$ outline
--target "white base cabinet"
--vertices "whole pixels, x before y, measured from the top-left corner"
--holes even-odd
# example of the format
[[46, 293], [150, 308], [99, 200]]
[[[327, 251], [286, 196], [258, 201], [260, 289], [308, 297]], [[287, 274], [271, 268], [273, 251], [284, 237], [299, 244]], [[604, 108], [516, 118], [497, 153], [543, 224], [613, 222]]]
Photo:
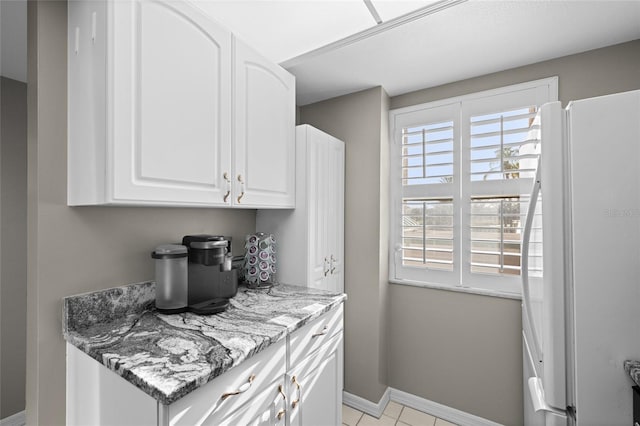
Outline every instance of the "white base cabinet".
[[[168, 406], [162, 404], [75, 347], [67, 342], [67, 425], [90, 425], [183, 426], [251, 425], [261, 426], [342, 425], [341, 414], [343, 379], [343, 307], [341, 305], [294, 332], [284, 340], [278, 342]], [[233, 392], [242, 389], [240, 393]]]
[[293, 76], [235, 39], [233, 34], [195, 6], [186, 1], [154, 0], [107, 1], [103, 0], [69, 0], [68, 12], [68, 205], [101, 205], [220, 206], [236, 207], [289, 208], [294, 206], [295, 80]]
[[294, 284], [304, 282], [311, 287], [337, 292], [344, 292], [344, 183], [345, 147], [343, 142], [309, 125], [296, 126], [296, 209], [292, 211], [278, 211], [258, 210], [256, 218], [256, 231], [274, 234], [278, 243], [278, 267], [277, 278], [279, 282]]

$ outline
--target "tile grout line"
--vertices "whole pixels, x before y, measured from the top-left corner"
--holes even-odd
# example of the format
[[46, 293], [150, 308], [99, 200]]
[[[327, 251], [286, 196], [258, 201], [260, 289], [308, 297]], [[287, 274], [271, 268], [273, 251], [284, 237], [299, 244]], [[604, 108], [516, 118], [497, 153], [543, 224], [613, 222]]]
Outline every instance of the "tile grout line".
[[401, 405], [401, 409], [399, 414], [398, 415], [398, 419], [397, 417], [395, 425], [398, 426], [399, 421], [400, 423], [400, 418], [405, 407], [403, 404], [399, 404]]

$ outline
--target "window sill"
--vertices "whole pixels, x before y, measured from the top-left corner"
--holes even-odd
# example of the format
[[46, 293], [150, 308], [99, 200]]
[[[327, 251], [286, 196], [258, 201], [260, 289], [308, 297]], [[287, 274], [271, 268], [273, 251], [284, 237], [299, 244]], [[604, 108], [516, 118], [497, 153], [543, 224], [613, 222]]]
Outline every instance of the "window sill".
[[452, 286], [438, 284], [396, 279], [389, 279], [390, 284], [404, 285], [449, 291], [480, 295], [494, 297], [517, 300], [522, 300], [522, 295], [520, 294], [487, 289], [482, 289], [470, 287]]

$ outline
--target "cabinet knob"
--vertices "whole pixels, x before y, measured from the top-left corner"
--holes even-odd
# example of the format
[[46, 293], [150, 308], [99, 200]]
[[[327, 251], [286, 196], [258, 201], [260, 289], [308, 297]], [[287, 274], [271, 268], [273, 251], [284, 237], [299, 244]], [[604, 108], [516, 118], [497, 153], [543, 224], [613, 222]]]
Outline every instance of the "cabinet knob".
[[229, 392], [224, 393], [221, 397], [222, 401], [229, 397], [232, 396], [240, 394], [245, 392], [251, 388], [252, 384], [256, 377], [253, 373], [248, 379], [248, 381], [239, 387], [237, 390]]

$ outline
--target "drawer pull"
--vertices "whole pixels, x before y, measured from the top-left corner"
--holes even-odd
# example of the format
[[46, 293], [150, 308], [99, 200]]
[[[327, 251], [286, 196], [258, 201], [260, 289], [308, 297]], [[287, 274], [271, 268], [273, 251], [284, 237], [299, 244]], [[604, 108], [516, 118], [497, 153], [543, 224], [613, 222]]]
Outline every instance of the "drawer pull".
[[231, 392], [227, 392], [222, 395], [221, 397], [222, 401], [231, 396], [237, 395], [245, 392], [250, 389], [254, 380], [256, 376], [253, 374], [247, 379], [249, 380], [238, 388], [240, 389]]
[[301, 398], [301, 387], [298, 381], [297, 380], [296, 376], [293, 376], [291, 382], [296, 385], [297, 391], [297, 400], [296, 398], [293, 402], [292, 400], [292, 408], [294, 408], [294, 410], [299, 403]]
[[280, 420], [285, 416], [286, 412], [286, 410], [284, 409], [282, 409], [278, 411], [277, 415], [276, 415], [278, 420]]
[[316, 333], [311, 336], [311, 338], [315, 338], [321, 336], [326, 335], [328, 330], [328, 326], [326, 325], [325, 325], [321, 332]]

